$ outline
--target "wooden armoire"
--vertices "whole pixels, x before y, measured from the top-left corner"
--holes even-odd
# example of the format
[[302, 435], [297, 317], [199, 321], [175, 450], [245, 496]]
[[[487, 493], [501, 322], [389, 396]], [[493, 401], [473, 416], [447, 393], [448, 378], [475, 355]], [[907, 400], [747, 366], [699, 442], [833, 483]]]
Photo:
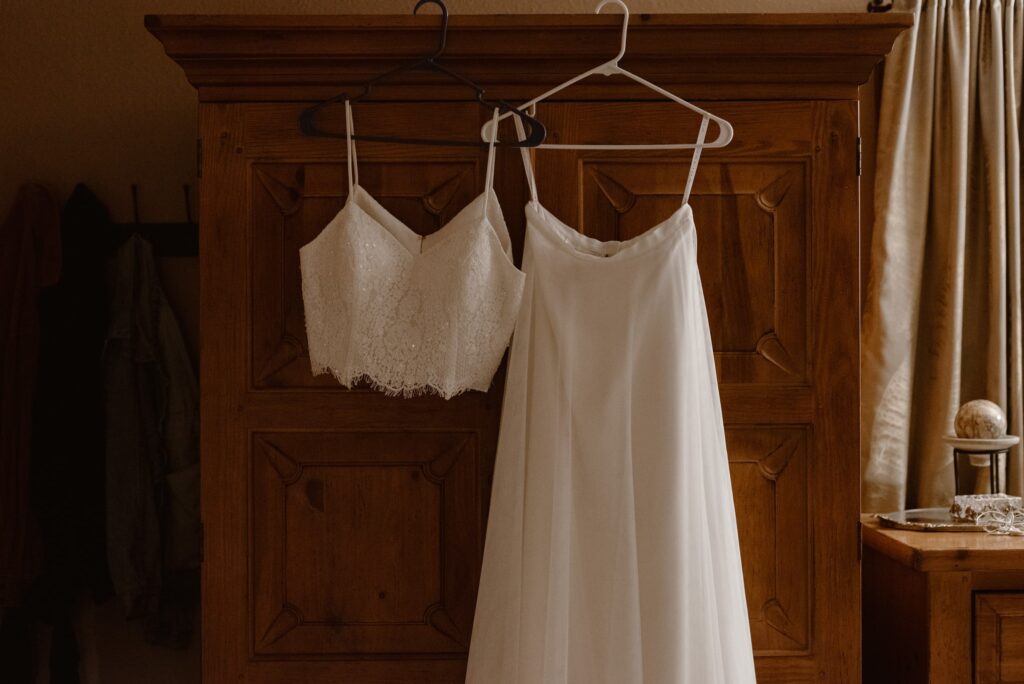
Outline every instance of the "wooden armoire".
[[[303, 137], [297, 115], [309, 103], [358, 88], [366, 79], [435, 49], [440, 21], [433, 16], [151, 16], [146, 23], [199, 92], [203, 579], [203, 681], [332, 684], [457, 683], [464, 677], [484, 537], [505, 367], [488, 394], [398, 399], [311, 375], [306, 350], [298, 252], [340, 209], [346, 193], [344, 140]], [[859, 478], [860, 142], [858, 91], [910, 20], [906, 15], [646, 15], [633, 17], [624, 66], [728, 119], [736, 129], [732, 145], [703, 155], [691, 198], [699, 233], [699, 257], [721, 391], [759, 682], [860, 682]], [[443, 62], [486, 86], [489, 97], [521, 102], [617, 54], [621, 19], [613, 15], [452, 16]], [[600, 239], [625, 239], [667, 217], [678, 205], [690, 159], [687, 152], [539, 151], [534, 156], [541, 199], [558, 217]], [[393, 213], [425, 234], [439, 227], [482, 190], [486, 149], [359, 143], [361, 183]], [[622, 79], [594, 76], [537, 108], [552, 142], [691, 142], [699, 118]], [[491, 114], [461, 85], [421, 73], [382, 85], [354, 110], [359, 132], [472, 139]], [[527, 194], [518, 150], [502, 149], [495, 182], [519, 258]], [[344, 132], [343, 108], [323, 112], [320, 125]]]

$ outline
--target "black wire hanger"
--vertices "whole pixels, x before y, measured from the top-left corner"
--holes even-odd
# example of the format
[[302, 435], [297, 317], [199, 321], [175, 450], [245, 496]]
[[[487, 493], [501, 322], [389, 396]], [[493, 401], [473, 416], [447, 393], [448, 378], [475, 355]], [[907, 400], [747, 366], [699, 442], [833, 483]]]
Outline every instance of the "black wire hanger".
[[[475, 90], [477, 102], [492, 109], [496, 107], [503, 113], [509, 112], [521, 119], [528, 134], [523, 141], [496, 142], [495, 146], [512, 147], [535, 147], [541, 144], [546, 136], [546, 129], [537, 119], [501, 100], [495, 102], [485, 99], [485, 90], [473, 81], [436, 61], [445, 48], [448, 25], [448, 9], [442, 0], [419, 0], [413, 9], [413, 15], [425, 4], [435, 4], [440, 8], [442, 15], [442, 28], [438, 47], [432, 54], [415, 62], [397, 67], [373, 78], [365, 83], [361, 92], [352, 98], [343, 93], [307, 108], [299, 116], [299, 124], [304, 135], [317, 137], [346, 138], [347, 134], [321, 130], [315, 123], [315, 114], [328, 106], [347, 100], [353, 104], [363, 100], [369, 96], [374, 86], [398, 74], [411, 71], [431, 71], [443, 74]], [[378, 135], [355, 134], [351, 137], [355, 140], [420, 145], [472, 147], [486, 147], [490, 144], [477, 137], [473, 140], [453, 140], [414, 138]]]

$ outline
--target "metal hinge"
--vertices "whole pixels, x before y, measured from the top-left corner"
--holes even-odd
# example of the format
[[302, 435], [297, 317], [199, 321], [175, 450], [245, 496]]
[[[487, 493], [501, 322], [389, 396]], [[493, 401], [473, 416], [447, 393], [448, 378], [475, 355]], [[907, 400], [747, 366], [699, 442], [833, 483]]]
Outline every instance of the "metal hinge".
[[203, 152], [203, 143], [202, 138], [197, 138], [196, 148], [197, 168], [197, 177], [200, 178], [202, 177]]
[[856, 137], [856, 173], [857, 177], [861, 177], [862, 167], [862, 140], [860, 136]]

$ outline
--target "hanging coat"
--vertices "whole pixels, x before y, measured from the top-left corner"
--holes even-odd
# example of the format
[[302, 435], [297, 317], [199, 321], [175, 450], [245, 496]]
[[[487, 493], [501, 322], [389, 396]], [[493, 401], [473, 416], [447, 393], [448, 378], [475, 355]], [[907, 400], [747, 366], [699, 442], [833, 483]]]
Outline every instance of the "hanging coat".
[[126, 241], [116, 256], [116, 281], [104, 358], [107, 461], [107, 555], [113, 583], [129, 617], [157, 613], [170, 578], [176, 573], [198, 569], [200, 548], [199, 515], [198, 409], [198, 384], [177, 322], [161, 288], [151, 245], [137, 234]]

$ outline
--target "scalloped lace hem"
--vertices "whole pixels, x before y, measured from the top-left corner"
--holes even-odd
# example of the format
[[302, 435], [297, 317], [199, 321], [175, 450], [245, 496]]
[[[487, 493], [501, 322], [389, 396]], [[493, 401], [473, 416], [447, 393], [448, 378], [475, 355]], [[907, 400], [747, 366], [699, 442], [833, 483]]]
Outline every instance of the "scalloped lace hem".
[[486, 392], [490, 390], [490, 385], [483, 389], [474, 386], [451, 388], [447, 388], [431, 383], [422, 383], [398, 385], [393, 385], [379, 379], [369, 372], [357, 372], [345, 374], [329, 366], [313, 366], [312, 371], [314, 376], [329, 374], [343, 386], [350, 389], [357, 384], [367, 384], [371, 390], [380, 392], [390, 397], [399, 398], [412, 398], [420, 396], [435, 394], [446, 400], [448, 400], [470, 391]]

